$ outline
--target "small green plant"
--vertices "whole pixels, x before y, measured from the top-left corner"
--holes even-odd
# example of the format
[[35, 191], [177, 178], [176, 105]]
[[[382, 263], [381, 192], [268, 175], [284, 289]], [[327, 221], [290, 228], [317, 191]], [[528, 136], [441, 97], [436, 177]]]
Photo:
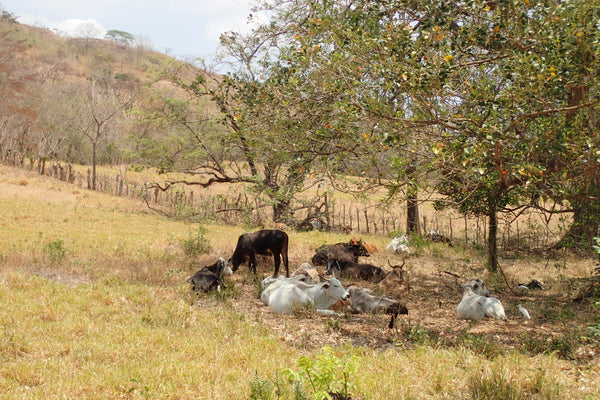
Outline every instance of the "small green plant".
[[583, 343], [588, 339], [581, 330], [575, 329], [574, 331], [563, 335], [549, 338], [545, 336], [523, 334], [522, 337], [523, 349], [533, 354], [554, 354], [564, 359], [572, 359], [574, 356], [574, 351]]
[[489, 359], [493, 359], [503, 354], [503, 350], [499, 345], [482, 334], [474, 334], [463, 331], [459, 337], [459, 341], [462, 346], [474, 352], [474, 353], [482, 355]]
[[357, 367], [358, 363], [354, 356], [347, 360], [343, 360], [335, 355], [331, 347], [327, 346], [323, 348], [324, 354], [313, 358], [303, 355], [299, 358], [298, 363], [299, 371], [288, 369], [283, 371], [284, 375], [288, 376], [291, 383], [296, 388], [296, 392], [300, 392], [302, 388], [306, 387], [312, 392], [315, 399], [351, 399], [351, 393], [355, 388], [350, 379]]
[[274, 379], [262, 379], [256, 371], [253, 379], [250, 383], [250, 400], [266, 400], [283, 399], [304, 400], [308, 400], [309, 398], [300, 385], [296, 382], [289, 383], [284, 380], [279, 372], [276, 372]]
[[51, 241], [46, 243], [43, 248], [43, 252], [46, 256], [51, 262], [60, 262], [64, 260], [68, 252], [68, 248], [65, 245], [63, 239], [56, 239], [58, 240]]
[[228, 299], [236, 298], [240, 295], [239, 291], [233, 283], [227, 279], [223, 281], [223, 286], [222, 284], [220, 290], [215, 290], [214, 295], [219, 301], [224, 301]]
[[335, 332], [341, 332], [343, 329], [343, 324], [341, 320], [336, 318], [336, 319], [329, 318], [325, 320], [326, 333], [327, 331], [328, 333]]
[[209, 253], [213, 249], [208, 239], [204, 236], [206, 232], [205, 228], [200, 225], [195, 233], [191, 233], [187, 239], [182, 240], [181, 244], [185, 255], [189, 257], [195, 257], [200, 255]]
[[408, 330], [407, 335], [409, 341], [415, 344], [428, 345], [433, 345], [437, 343], [439, 338], [437, 333], [434, 332], [419, 324], [418, 324]]

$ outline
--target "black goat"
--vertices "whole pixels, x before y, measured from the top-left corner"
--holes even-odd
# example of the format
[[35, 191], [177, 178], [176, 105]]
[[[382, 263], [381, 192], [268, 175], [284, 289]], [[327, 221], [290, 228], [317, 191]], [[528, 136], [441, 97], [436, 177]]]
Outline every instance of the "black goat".
[[206, 266], [202, 268], [186, 281], [187, 282], [192, 284], [192, 289], [196, 292], [202, 291], [207, 292], [214, 288], [220, 291], [221, 286], [223, 285], [222, 278], [223, 274], [231, 275], [232, 271], [229, 266], [229, 264], [224, 258], [219, 257], [216, 262], [216, 263], [210, 266]]

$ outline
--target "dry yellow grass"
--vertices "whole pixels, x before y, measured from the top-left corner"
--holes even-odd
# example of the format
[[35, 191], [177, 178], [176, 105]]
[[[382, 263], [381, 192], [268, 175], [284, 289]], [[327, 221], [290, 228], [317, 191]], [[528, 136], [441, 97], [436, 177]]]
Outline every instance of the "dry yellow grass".
[[[240, 227], [206, 225], [206, 235], [212, 246], [211, 253], [191, 261], [182, 254], [181, 241], [196, 233], [198, 225], [172, 221], [148, 212], [142, 204], [89, 191], [12, 168], [0, 167], [0, 390], [0, 397], [13, 399], [106, 398], [205, 399], [249, 399], [251, 385], [258, 381], [286, 383], [280, 373], [289, 368], [299, 371], [300, 356], [318, 357], [324, 354], [319, 344], [332, 343], [334, 357], [342, 363], [355, 357], [359, 368], [349, 376], [354, 399], [463, 399], [486, 398], [592, 399], [600, 396], [600, 367], [597, 356], [597, 344], [585, 342], [573, 361], [558, 355], [523, 351], [505, 343], [507, 328], [534, 344], [535, 321], [522, 326], [516, 318], [505, 324], [492, 321], [471, 325], [447, 319], [446, 326], [424, 313], [432, 309], [456, 307], [437, 292], [426, 298], [423, 291], [408, 298], [412, 324], [392, 333], [379, 324], [386, 318], [364, 318], [367, 323], [355, 323], [356, 318], [336, 319], [276, 316], [257, 304], [252, 277], [243, 270], [233, 278], [233, 297], [193, 296], [184, 281], [199, 264], [230, 255], [238, 235], [248, 229]], [[431, 283], [444, 270], [465, 274], [483, 273], [483, 255], [479, 251], [435, 245], [418, 248], [407, 262], [416, 286]], [[534, 276], [547, 280], [549, 298], [562, 290], [573, 290], [574, 278], [588, 277], [594, 260], [529, 258], [503, 260], [509, 278], [516, 281]], [[290, 233], [292, 265], [308, 260], [317, 245], [348, 240], [348, 235], [316, 232]], [[66, 251], [64, 258], [50, 260], [46, 244], [60, 240]], [[547, 327], [565, 332], [573, 328], [566, 317]], [[383, 250], [389, 238], [381, 236], [362, 236]], [[385, 266], [390, 255], [379, 252], [370, 261]], [[452, 338], [456, 345], [450, 345], [430, 340], [434, 334]], [[571, 316], [580, 324], [593, 322], [593, 316]], [[498, 288], [504, 283], [485, 276]], [[371, 332], [377, 346], [367, 344]], [[531, 308], [538, 316], [545, 310]]]

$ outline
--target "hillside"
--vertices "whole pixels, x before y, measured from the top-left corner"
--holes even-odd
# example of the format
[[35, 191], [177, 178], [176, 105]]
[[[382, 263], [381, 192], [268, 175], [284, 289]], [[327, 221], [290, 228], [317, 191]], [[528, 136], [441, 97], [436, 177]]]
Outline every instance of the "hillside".
[[126, 46], [105, 39], [62, 37], [47, 29], [16, 23], [2, 21], [0, 26], [5, 34], [5, 45], [7, 39], [16, 41], [24, 46], [18, 55], [23, 69], [32, 71], [42, 76], [42, 81], [48, 80], [65, 83], [85, 81], [90, 77], [107, 70], [111, 71], [115, 74], [126, 74], [139, 81], [146, 82], [150, 80], [153, 66], [157, 66], [168, 62], [177, 62], [172, 57], [143, 46]]

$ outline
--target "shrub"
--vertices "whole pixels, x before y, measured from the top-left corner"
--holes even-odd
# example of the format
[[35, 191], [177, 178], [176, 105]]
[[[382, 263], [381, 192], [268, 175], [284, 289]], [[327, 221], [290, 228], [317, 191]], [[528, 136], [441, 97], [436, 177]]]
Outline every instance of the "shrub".
[[204, 236], [206, 232], [205, 228], [200, 225], [196, 233], [191, 233], [187, 239], [182, 240], [181, 244], [185, 255], [189, 257], [195, 257], [200, 255], [209, 253], [213, 249], [208, 239]]
[[438, 343], [439, 335], [435, 332], [417, 323], [414, 327], [413, 327], [407, 332], [407, 336], [410, 341], [415, 344], [428, 345], [434, 345]]
[[318, 356], [314, 359], [304, 355], [299, 358], [298, 362], [299, 372], [289, 369], [284, 371], [284, 375], [287, 375], [294, 386], [299, 388], [308, 386], [316, 399], [350, 399], [354, 385], [349, 381], [357, 366], [357, 360], [353, 357], [348, 360], [343, 360], [336, 356], [331, 347], [327, 346], [323, 348], [325, 354]]
[[56, 239], [58, 240], [51, 241], [46, 243], [43, 248], [43, 252], [46, 256], [51, 262], [60, 262], [64, 260], [68, 252], [68, 250], [64, 243], [63, 239]]
[[265, 380], [256, 374], [250, 385], [250, 399], [255, 400], [286, 399], [304, 400], [313, 399], [333, 399], [340, 400], [351, 399], [351, 391], [356, 389], [350, 379], [357, 367], [358, 363], [355, 357], [344, 359], [337, 357], [331, 347], [327, 346], [322, 349], [325, 353], [314, 358], [303, 355], [299, 357], [298, 364], [299, 370], [287, 369], [276, 372], [274, 379]]

